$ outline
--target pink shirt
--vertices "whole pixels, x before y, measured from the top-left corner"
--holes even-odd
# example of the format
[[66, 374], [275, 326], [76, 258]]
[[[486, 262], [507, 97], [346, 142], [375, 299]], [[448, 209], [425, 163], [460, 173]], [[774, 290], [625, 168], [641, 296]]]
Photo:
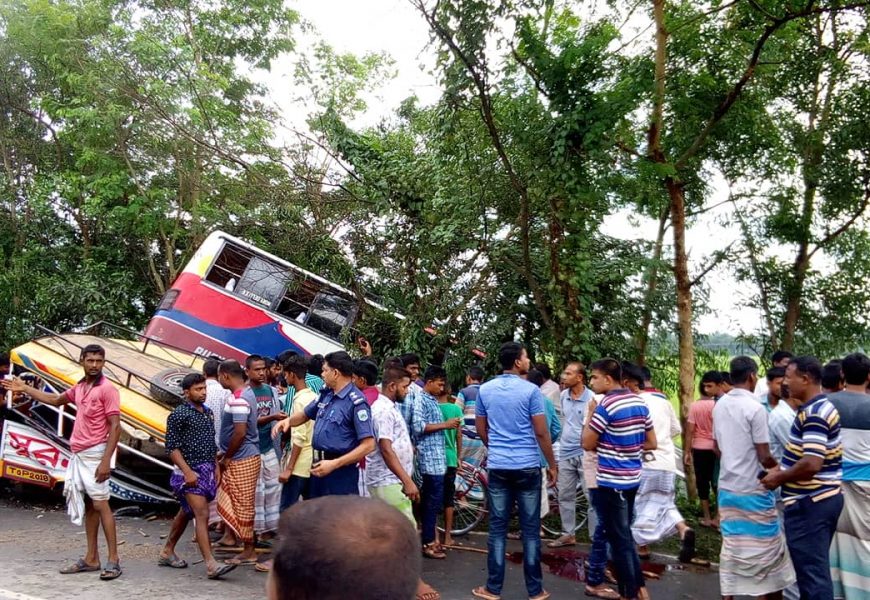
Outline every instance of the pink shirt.
[[76, 406], [76, 418], [70, 440], [71, 451], [77, 453], [106, 442], [109, 435], [109, 426], [108, 417], [120, 414], [120, 398], [118, 390], [103, 376], [99, 379], [93, 386], [86, 383], [84, 379], [65, 392], [66, 398]]
[[687, 421], [695, 426], [695, 430], [692, 440], [692, 448], [700, 450], [714, 450], [713, 425], [713, 409], [715, 405], [715, 400], [708, 398], [700, 398], [690, 405]]

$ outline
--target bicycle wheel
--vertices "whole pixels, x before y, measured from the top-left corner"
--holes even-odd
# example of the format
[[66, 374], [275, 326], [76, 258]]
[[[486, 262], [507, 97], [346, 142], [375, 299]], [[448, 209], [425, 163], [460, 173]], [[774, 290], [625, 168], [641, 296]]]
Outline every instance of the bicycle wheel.
[[[476, 528], [483, 519], [487, 512], [486, 483], [481, 471], [463, 462], [457, 471], [455, 482], [456, 487], [454, 498], [454, 519], [451, 534], [458, 536], [466, 534]], [[444, 529], [443, 522], [438, 528], [443, 534]]]
[[[548, 487], [549, 512], [542, 520], [542, 529], [550, 536], [557, 537], [561, 535], [561, 519], [558, 498], [558, 489], [555, 487]], [[575, 524], [574, 533], [585, 527], [588, 516], [588, 504], [586, 496], [581, 485], [578, 483], [575, 500], [575, 516], [576, 520]]]

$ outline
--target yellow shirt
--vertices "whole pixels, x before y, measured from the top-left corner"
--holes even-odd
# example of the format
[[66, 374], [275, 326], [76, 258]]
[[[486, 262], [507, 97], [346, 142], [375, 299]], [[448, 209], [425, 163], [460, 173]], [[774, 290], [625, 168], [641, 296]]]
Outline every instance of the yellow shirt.
[[[294, 466], [293, 475], [306, 478], [310, 477], [313, 456], [312, 441], [314, 424], [314, 420], [309, 420], [301, 426], [293, 428], [291, 434], [291, 445], [303, 448]], [[311, 389], [305, 388], [304, 390], [295, 392], [292, 402], [294, 415], [300, 413], [312, 402], [316, 400], [317, 396]]]

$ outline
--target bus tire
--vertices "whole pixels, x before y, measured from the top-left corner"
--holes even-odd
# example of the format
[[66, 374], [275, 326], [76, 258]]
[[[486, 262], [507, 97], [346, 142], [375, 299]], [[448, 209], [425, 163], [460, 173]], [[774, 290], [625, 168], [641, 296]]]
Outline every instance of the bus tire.
[[176, 406], [183, 401], [183, 394], [181, 386], [181, 382], [186, 375], [198, 372], [191, 369], [183, 368], [170, 368], [159, 372], [151, 378], [149, 387], [152, 398], [159, 402], [173, 406]]

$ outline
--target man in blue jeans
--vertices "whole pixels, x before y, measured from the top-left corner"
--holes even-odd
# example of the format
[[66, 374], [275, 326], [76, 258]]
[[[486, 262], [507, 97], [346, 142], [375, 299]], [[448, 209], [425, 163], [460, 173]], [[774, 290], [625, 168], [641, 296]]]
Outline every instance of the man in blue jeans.
[[503, 587], [507, 530], [513, 504], [517, 503], [522, 539], [525, 583], [530, 600], [545, 600], [551, 595], [543, 589], [543, 579], [540, 561], [541, 555], [540, 529], [541, 477], [539, 449], [548, 463], [547, 476], [550, 486], [556, 483], [557, 469], [545, 416], [544, 398], [539, 388], [520, 377], [528, 373], [530, 362], [524, 347], [517, 342], [507, 342], [499, 349], [499, 361], [504, 373], [481, 386], [476, 405], [476, 430], [488, 449], [488, 491], [490, 508], [488, 546], [488, 579], [486, 585], [472, 589], [472, 596], [485, 600], [498, 600]]
[[636, 494], [639, 486], [642, 464], [641, 457], [642, 451], [655, 449], [657, 445], [653, 426], [646, 403], [638, 396], [624, 388], [621, 364], [614, 359], [606, 358], [592, 363], [589, 385], [595, 393], [604, 395], [600, 402], [591, 401], [595, 406], [593, 416], [586, 421], [583, 433], [583, 447], [586, 452], [598, 451], [597, 487], [592, 494], [593, 502], [610, 544], [617, 577], [620, 599], [627, 600], [646, 597], [645, 584], [630, 528]]
[[842, 449], [839, 412], [821, 390], [822, 365], [815, 357], [801, 356], [793, 359], [787, 367], [784, 382], [793, 398], [800, 400], [801, 404], [791, 428], [788, 443], [779, 469], [772, 469], [760, 483], [772, 490], [781, 485], [784, 507], [784, 522], [787, 545], [794, 565], [801, 600], [830, 600], [834, 599], [829, 557], [830, 547], [844, 503], [841, 487], [842, 475]]

